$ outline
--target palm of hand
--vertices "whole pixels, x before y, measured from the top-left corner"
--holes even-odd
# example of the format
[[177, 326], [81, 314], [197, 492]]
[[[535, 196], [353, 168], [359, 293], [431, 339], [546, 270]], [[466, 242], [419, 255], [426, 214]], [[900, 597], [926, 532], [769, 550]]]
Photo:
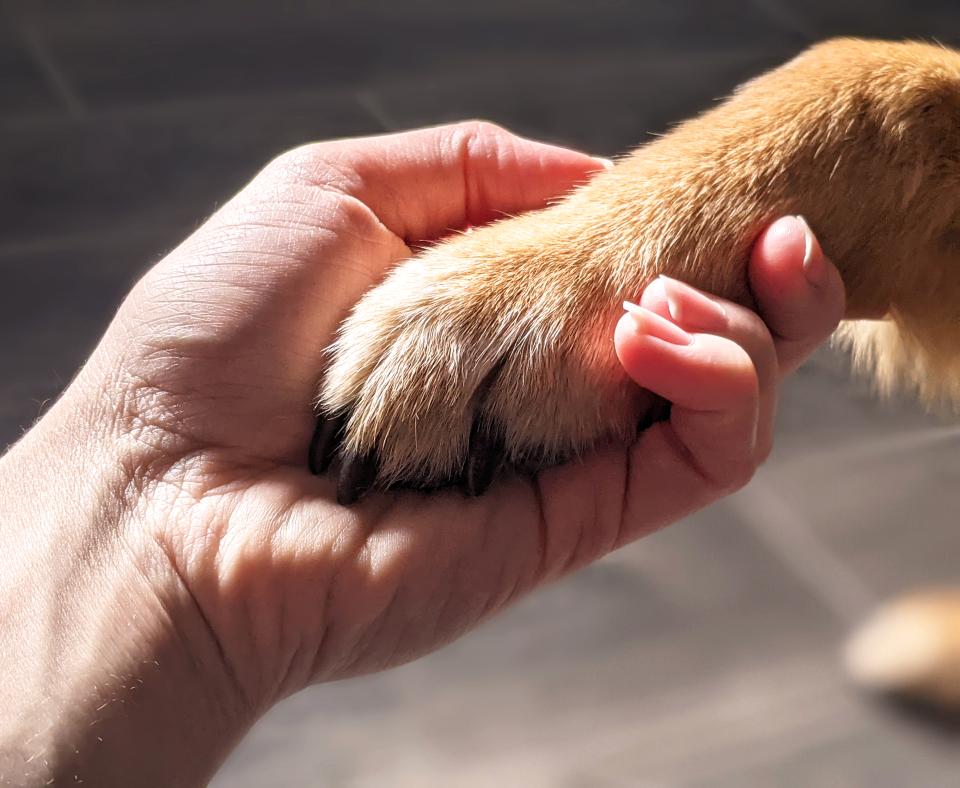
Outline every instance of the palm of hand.
[[324, 351], [350, 304], [392, 265], [410, 255], [410, 248], [368, 208], [333, 190], [300, 180], [283, 167], [252, 185], [149, 274], [135, 290], [118, 319], [131, 324], [126, 333], [127, 417], [153, 451], [151, 496], [169, 503], [153, 532], [207, 619], [233, 672], [253, 704], [269, 702], [313, 681], [368, 671], [407, 660], [445, 643], [543, 578], [601, 555], [617, 540], [622, 515], [615, 503], [622, 501], [626, 461], [622, 449], [578, 467], [560, 468], [538, 480], [504, 483], [477, 501], [453, 493], [430, 497], [396, 494], [373, 498], [351, 511], [335, 506], [332, 481], [308, 474], [304, 454], [313, 419], [311, 408]]
[[[336, 506], [332, 480], [310, 476], [304, 464], [312, 424], [311, 406], [327, 346], [351, 304], [392, 265], [410, 255], [411, 244], [496, 215], [538, 207], [598, 167], [590, 157], [527, 142], [486, 126], [464, 126], [387, 138], [366, 144], [332, 143], [282, 158], [142, 280], [124, 306], [104, 344], [122, 372], [124, 434], [134, 435], [135, 457], [147, 503], [146, 536], [157, 544], [198, 608], [247, 704], [259, 709], [311, 682], [366, 672], [414, 658], [450, 640], [527, 590], [709, 502], [746, 478], [708, 479], [678, 434], [707, 426], [677, 406], [673, 423], [650, 428], [630, 449], [612, 448], [529, 480], [505, 479], [479, 500], [452, 492], [431, 496], [395, 493], [370, 497], [351, 510]], [[757, 408], [757, 374], [748, 355], [732, 342], [718, 339], [734, 349], [731, 375], [744, 383], [727, 391], [730, 401], [705, 417], [717, 443], [727, 431], [745, 428], [722, 409], [745, 398], [748, 418], [765, 420], [773, 406]], [[769, 343], [769, 335], [750, 324], [754, 344]], [[777, 371], [769, 368], [759, 383], [767, 390]], [[750, 443], [746, 465], [755, 466], [756, 445]]]

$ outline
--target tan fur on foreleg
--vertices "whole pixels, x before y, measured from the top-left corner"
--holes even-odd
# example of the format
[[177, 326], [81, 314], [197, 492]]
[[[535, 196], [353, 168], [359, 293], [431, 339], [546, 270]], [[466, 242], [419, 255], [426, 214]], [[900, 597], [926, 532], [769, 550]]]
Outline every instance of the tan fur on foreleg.
[[[751, 301], [745, 274], [749, 250], [760, 229], [780, 214], [803, 214], [841, 270], [847, 290], [848, 318], [888, 314], [884, 327], [853, 328], [845, 332], [858, 358], [876, 368], [883, 386], [904, 378], [928, 401], [960, 402], [960, 97], [960, 54], [933, 45], [839, 40], [816, 46], [786, 65], [743, 86], [730, 100], [630, 155], [556, 206], [450, 238], [401, 266], [362, 299], [342, 328], [319, 398], [320, 413], [343, 420], [341, 452], [353, 474], [360, 456], [363, 483], [435, 485], [462, 479], [479, 435], [484, 453], [498, 445], [509, 462], [546, 465], [608, 440], [630, 440], [655, 402], [625, 380], [609, 340], [622, 300], [634, 298], [660, 272], [748, 305]], [[342, 484], [342, 498], [351, 501], [362, 488]]]

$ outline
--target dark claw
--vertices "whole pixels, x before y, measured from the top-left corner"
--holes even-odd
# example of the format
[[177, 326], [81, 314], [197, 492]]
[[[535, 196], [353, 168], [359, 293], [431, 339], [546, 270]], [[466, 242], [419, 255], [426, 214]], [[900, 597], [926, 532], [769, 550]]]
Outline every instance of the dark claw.
[[488, 489], [503, 460], [505, 452], [502, 441], [498, 438], [493, 436], [476, 421], [472, 428], [467, 458], [461, 482], [464, 492], [470, 496], [480, 496]]
[[310, 472], [316, 475], [322, 474], [327, 470], [336, 454], [341, 441], [346, 420], [346, 415], [342, 415], [329, 418], [318, 415], [315, 429], [310, 443], [308, 457], [308, 465]]
[[337, 488], [337, 502], [341, 505], [347, 506], [353, 504], [365, 495], [371, 488], [377, 476], [379, 468], [379, 461], [375, 451], [371, 451], [362, 456], [348, 455], [344, 457], [341, 464]]
[[[488, 489], [501, 465], [505, 454], [502, 440], [481, 424], [478, 414], [472, 425], [467, 458], [459, 479], [460, 486], [467, 495], [476, 497], [481, 495]], [[503, 356], [490, 370], [480, 382], [473, 394], [473, 406], [475, 415], [482, 412], [484, 403], [491, 388], [494, 384], [503, 368], [507, 357]]]

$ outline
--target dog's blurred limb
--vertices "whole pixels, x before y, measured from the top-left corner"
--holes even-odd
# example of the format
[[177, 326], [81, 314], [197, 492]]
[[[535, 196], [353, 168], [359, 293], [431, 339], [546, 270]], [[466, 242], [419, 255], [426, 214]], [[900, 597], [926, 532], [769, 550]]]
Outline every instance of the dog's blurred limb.
[[847, 672], [856, 683], [870, 690], [925, 701], [940, 708], [960, 711], [960, 588], [947, 588], [914, 593], [881, 607], [853, 634], [846, 644], [844, 659]]

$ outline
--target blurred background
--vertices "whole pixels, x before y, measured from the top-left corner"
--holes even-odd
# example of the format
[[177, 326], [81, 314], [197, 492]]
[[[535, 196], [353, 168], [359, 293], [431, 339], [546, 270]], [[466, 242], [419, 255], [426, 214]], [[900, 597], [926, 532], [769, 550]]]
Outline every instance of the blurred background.
[[[843, 636], [873, 605], [902, 590], [960, 577], [958, 432], [904, 403], [880, 404], [846, 375], [844, 362], [827, 350], [790, 380], [783, 397], [776, 454], [747, 490], [538, 594], [439, 654], [388, 674], [312, 689], [284, 702], [261, 722], [225, 765], [214, 786], [719, 786], [960, 786], [960, 750], [955, 731], [920, 722], [851, 689], [837, 659]], [[482, 116], [522, 133], [611, 156], [724, 97], [737, 83], [788, 58], [815, 40], [839, 34], [933, 38], [960, 43], [960, 8], [954, 0], [722, 0], [450, 0], [286, 3], [233, 0], [138, 2], [131, 0], [0, 0], [0, 447], [16, 440], [67, 382], [89, 352], [129, 285], [276, 154], [299, 143]]]

